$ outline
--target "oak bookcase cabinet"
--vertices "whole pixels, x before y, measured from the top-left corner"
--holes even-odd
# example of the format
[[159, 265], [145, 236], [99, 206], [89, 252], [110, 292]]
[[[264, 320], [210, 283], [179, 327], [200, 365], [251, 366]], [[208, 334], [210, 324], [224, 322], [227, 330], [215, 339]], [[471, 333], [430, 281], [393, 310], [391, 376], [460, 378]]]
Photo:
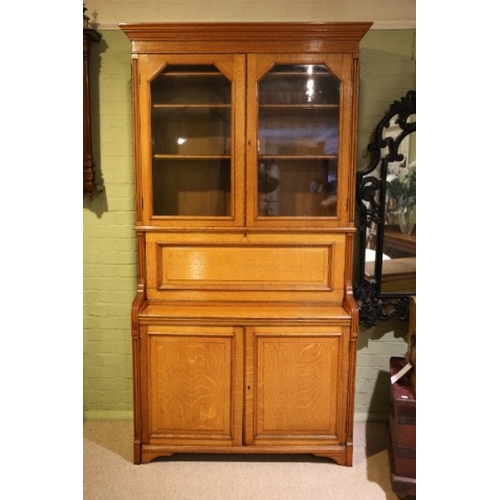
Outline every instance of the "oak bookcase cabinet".
[[307, 453], [328, 457], [343, 465], [352, 465], [353, 409], [358, 315], [351, 284], [353, 253], [359, 42], [372, 23], [147, 23], [119, 25], [132, 42], [132, 68], [135, 126], [135, 166], [138, 255], [138, 291], [132, 307], [135, 430], [134, 461], [140, 463], [176, 453]]

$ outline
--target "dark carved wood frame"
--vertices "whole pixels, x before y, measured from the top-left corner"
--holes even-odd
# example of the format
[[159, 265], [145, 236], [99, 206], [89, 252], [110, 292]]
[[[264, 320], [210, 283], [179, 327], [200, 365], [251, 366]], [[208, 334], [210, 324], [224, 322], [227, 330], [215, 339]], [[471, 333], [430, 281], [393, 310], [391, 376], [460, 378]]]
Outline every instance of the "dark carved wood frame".
[[[357, 173], [356, 203], [360, 213], [359, 234], [359, 249], [360, 277], [358, 286], [354, 286], [354, 294], [358, 304], [360, 322], [368, 327], [374, 326], [377, 320], [386, 320], [393, 317], [398, 317], [403, 320], [407, 319], [409, 310], [409, 294], [393, 293], [381, 293], [381, 285], [382, 263], [384, 240], [385, 205], [388, 164], [395, 161], [401, 161], [405, 158], [398, 151], [401, 143], [405, 137], [416, 131], [416, 91], [410, 90], [401, 100], [393, 102], [386, 116], [380, 121], [375, 130], [375, 140], [367, 146], [372, 155], [372, 161], [367, 168]], [[365, 243], [368, 229], [372, 223], [376, 225], [375, 271], [374, 278], [369, 280], [365, 278]], [[396, 137], [384, 137], [384, 131], [395, 121], [401, 130]], [[382, 157], [382, 150], [386, 151]]]
[[91, 50], [91, 43], [98, 43], [101, 39], [101, 34], [91, 27], [89, 22], [89, 18], [85, 15], [86, 7], [83, 5], [83, 193], [87, 193], [91, 196], [95, 193], [101, 190], [100, 186], [97, 186], [95, 180], [95, 162], [93, 154], [92, 139], [91, 109], [90, 92], [90, 65], [89, 65]]

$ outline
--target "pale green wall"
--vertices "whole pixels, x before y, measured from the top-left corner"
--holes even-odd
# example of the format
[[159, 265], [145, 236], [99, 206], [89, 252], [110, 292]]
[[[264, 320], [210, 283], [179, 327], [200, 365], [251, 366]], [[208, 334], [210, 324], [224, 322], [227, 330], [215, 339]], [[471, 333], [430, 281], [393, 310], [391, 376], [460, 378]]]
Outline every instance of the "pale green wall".
[[[130, 324], [130, 310], [136, 287], [136, 249], [134, 228], [133, 144], [130, 57], [130, 41], [120, 30], [103, 30], [101, 43], [93, 48], [91, 61], [92, 85], [93, 124], [95, 139], [95, 153], [99, 176], [106, 190], [92, 200], [84, 199], [83, 206], [84, 247], [83, 252], [83, 295], [84, 301], [83, 386], [84, 418], [132, 418], [132, 370]], [[368, 160], [365, 151], [374, 127], [393, 101], [399, 99], [409, 90], [415, 88], [414, 30], [372, 30], [366, 35], [361, 44], [361, 76], [359, 117], [358, 170], [366, 165]], [[361, 328], [359, 340], [355, 410], [357, 420], [377, 420], [386, 418], [388, 410], [388, 364], [390, 356], [404, 354], [406, 350], [404, 339], [406, 325], [396, 319], [369, 329]]]

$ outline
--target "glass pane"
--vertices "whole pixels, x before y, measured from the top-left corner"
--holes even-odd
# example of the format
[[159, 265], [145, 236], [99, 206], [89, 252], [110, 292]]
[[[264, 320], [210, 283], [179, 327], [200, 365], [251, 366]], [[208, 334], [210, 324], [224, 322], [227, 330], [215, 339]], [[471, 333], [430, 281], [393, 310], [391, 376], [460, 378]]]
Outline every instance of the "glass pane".
[[229, 104], [231, 99], [231, 84], [218, 70], [215, 66], [209, 65], [168, 65], [161, 74], [157, 76], [151, 84], [151, 96], [153, 104], [172, 104], [185, 105], [194, 104], [205, 105], [210, 103], [215, 104]]
[[323, 65], [278, 65], [264, 77], [259, 85], [259, 131], [258, 199], [259, 216], [309, 216], [313, 217], [332, 216], [336, 215], [339, 105], [340, 82]]
[[230, 185], [231, 171], [230, 160], [185, 159], [153, 160], [153, 214], [158, 215], [199, 216], [224, 216], [230, 213]]
[[230, 109], [201, 107], [168, 108], [153, 108], [152, 119], [153, 117], [152, 144], [154, 155], [216, 155], [221, 156], [230, 155], [231, 149], [230, 121], [231, 121]]
[[153, 214], [173, 216], [229, 216], [231, 209], [231, 83], [212, 65], [173, 65], [168, 67], [151, 82], [153, 178]]

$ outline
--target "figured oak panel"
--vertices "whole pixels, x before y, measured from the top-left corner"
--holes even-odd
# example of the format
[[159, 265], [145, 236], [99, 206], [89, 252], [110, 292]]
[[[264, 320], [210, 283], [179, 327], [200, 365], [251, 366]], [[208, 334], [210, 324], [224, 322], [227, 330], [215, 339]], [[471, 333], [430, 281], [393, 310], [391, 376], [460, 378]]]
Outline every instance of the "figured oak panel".
[[236, 386], [241, 387], [241, 367], [242, 350], [239, 346], [241, 335], [236, 335], [237, 329], [226, 327], [211, 327], [161, 326], [149, 331], [149, 343], [150, 431], [153, 444], [155, 437], [161, 437], [163, 442], [169, 438], [181, 439], [224, 442], [229, 445], [236, 439], [237, 444], [241, 442], [241, 417], [234, 413], [241, 405], [241, 397], [235, 393]]
[[161, 288], [180, 287], [194, 287], [211, 288], [224, 287], [249, 289], [248, 287], [288, 289], [297, 287], [319, 289], [331, 288], [328, 272], [331, 250], [329, 246], [304, 248], [300, 246], [283, 246], [277, 247], [256, 245], [248, 246], [220, 245], [202, 246], [198, 245], [166, 246], [161, 247], [162, 265]]
[[262, 299], [265, 294], [271, 299], [288, 300], [343, 300], [345, 235], [288, 235], [254, 234], [250, 236], [241, 234], [210, 235], [202, 237], [184, 233], [152, 233], [146, 235], [148, 251], [156, 257], [147, 263], [148, 283], [152, 283], [147, 293], [151, 299], [187, 299], [201, 296], [207, 299], [242, 300]]
[[342, 329], [338, 327], [256, 327], [253, 339], [249, 339], [247, 356], [251, 356], [252, 366], [247, 387], [252, 387], [251, 397], [247, 399], [248, 411], [253, 414], [253, 429], [251, 435], [247, 434], [246, 439], [255, 444], [270, 443], [277, 443], [285, 441], [304, 441], [319, 439], [335, 443], [339, 438], [339, 409], [343, 402], [339, 389], [339, 382], [344, 377], [342, 360], [344, 359], [346, 344]]

